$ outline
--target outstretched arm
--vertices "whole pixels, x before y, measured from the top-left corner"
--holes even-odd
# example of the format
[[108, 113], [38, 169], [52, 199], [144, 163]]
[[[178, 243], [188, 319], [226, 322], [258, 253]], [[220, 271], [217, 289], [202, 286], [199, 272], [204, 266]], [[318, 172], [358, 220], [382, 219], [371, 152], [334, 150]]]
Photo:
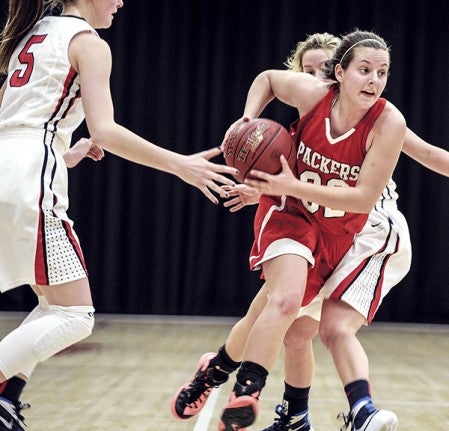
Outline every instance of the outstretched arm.
[[208, 160], [222, 153], [220, 149], [215, 148], [190, 155], [183, 155], [169, 150], [154, 144], [140, 137], [126, 128], [116, 123], [114, 119], [114, 112], [109, 83], [112, 61], [110, 50], [106, 42], [88, 32], [78, 34], [72, 39], [69, 49], [69, 57], [71, 65], [79, 74], [83, 91], [82, 100], [87, 126], [93, 143], [124, 159], [176, 175], [187, 183], [199, 188], [208, 199], [217, 204], [219, 200], [212, 194], [214, 192], [225, 197], [228, 195], [221, 189], [220, 184], [231, 185], [235, 182], [226, 176], [237, 174], [236, 169], [224, 165], [212, 163]]
[[410, 157], [422, 165], [431, 170], [442, 175], [449, 177], [449, 152], [439, 147], [437, 147], [428, 143], [414, 133], [414, 132], [407, 128], [403, 147], [402, 151]]

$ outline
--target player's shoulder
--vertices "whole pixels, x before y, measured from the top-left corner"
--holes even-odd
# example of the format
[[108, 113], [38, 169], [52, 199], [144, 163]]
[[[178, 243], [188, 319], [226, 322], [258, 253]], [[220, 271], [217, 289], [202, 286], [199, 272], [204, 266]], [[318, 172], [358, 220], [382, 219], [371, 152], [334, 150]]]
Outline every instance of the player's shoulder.
[[385, 106], [381, 114], [378, 119], [377, 123], [378, 127], [384, 128], [388, 127], [404, 129], [405, 131], [406, 125], [406, 121], [403, 115], [399, 109], [392, 103], [390, 101], [386, 100]]
[[80, 52], [103, 52], [108, 53], [110, 52], [110, 48], [108, 44], [105, 40], [101, 38], [94, 32], [88, 30], [84, 30], [79, 32], [74, 35], [71, 41], [71, 45], [70, 49], [73, 49]]

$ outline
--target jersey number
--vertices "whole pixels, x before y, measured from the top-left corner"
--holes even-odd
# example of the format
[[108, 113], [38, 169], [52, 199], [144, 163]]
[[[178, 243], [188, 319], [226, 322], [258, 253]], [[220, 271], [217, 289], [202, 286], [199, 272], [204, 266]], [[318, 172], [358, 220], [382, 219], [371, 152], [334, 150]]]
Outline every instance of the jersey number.
[[[304, 171], [299, 178], [302, 181], [311, 183], [319, 185], [322, 183], [321, 178], [317, 172], [309, 171]], [[342, 217], [345, 215], [345, 211], [331, 209], [333, 208], [324, 207], [324, 217], [329, 218], [333, 218]], [[326, 185], [330, 187], [349, 187], [349, 185], [341, 179], [333, 178], [328, 181]], [[316, 213], [320, 206], [315, 203], [302, 200], [303, 204], [308, 211], [312, 213]]]
[[21, 64], [26, 67], [23, 69], [18, 69], [14, 71], [10, 79], [10, 87], [20, 87], [28, 83], [32, 72], [34, 67], [34, 57], [33, 53], [29, 51], [32, 45], [42, 43], [46, 37], [46, 35], [33, 35], [27, 42], [24, 47], [19, 54], [18, 58]]

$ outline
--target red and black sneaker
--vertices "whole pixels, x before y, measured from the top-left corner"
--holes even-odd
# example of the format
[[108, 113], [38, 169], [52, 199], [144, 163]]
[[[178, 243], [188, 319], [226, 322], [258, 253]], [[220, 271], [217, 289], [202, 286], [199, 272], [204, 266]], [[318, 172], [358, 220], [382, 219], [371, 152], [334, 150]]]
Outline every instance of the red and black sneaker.
[[218, 381], [212, 378], [211, 373], [213, 369], [209, 366], [210, 362], [217, 354], [210, 352], [202, 355], [199, 361], [195, 376], [180, 388], [172, 399], [171, 410], [172, 414], [178, 419], [188, 419], [199, 413], [204, 406], [213, 388], [219, 386], [227, 381], [228, 375], [224, 380]]
[[[236, 395], [235, 387], [241, 387], [240, 383], [236, 383], [234, 390], [231, 394], [227, 404], [222, 413], [218, 426], [218, 431], [246, 431], [246, 428], [254, 423], [257, 417], [259, 408], [259, 402], [258, 398], [260, 394], [260, 390], [250, 391], [246, 390], [250, 387], [246, 387], [243, 393], [250, 393], [250, 395]], [[242, 393], [242, 391], [237, 391], [238, 393]]]

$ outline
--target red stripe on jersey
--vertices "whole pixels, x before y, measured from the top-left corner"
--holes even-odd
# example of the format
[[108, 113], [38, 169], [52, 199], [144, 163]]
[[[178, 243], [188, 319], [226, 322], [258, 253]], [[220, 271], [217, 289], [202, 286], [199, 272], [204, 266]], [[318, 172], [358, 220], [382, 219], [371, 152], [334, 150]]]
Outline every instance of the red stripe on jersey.
[[386, 267], [389, 260], [393, 255], [397, 253], [400, 244], [400, 240], [398, 237], [396, 244], [394, 252], [387, 255], [384, 260], [382, 264], [382, 268], [380, 272], [380, 276], [376, 286], [375, 293], [372, 303], [371, 303], [367, 319], [368, 323], [371, 323], [380, 305], [382, 290], [383, 281]]
[[39, 213], [39, 217], [37, 233], [37, 238], [35, 260], [35, 279], [37, 284], [42, 285], [47, 285], [49, 284], [48, 280], [46, 260], [45, 245], [45, 239], [43, 225], [43, 214], [41, 210]]
[[[77, 76], [77, 72], [71, 67], [67, 76], [64, 82], [64, 85], [62, 93], [51, 116], [49, 120], [47, 121], [46, 126], [47, 127], [50, 122], [54, 119], [60, 110], [63, 103], [66, 98], [67, 98], [74, 80]], [[66, 115], [67, 111], [67, 109], [65, 113]], [[73, 101], [70, 103], [73, 104]]]
[[[331, 295], [332, 298], [337, 298], [341, 300], [347, 290], [359, 277], [369, 263], [373, 259], [385, 250], [388, 240], [383, 244], [385, 245], [380, 248], [378, 252], [365, 259], [349, 274], [345, 277]], [[367, 319], [368, 323], [371, 323], [380, 305], [382, 291], [382, 287], [385, 273], [385, 269], [390, 258], [398, 252], [400, 240], [398, 239], [395, 246], [394, 252], [387, 254], [383, 260], [375, 286], [374, 293], [369, 309]]]
[[368, 263], [370, 261], [371, 257], [365, 259], [349, 274], [343, 279], [339, 285], [332, 294], [332, 297], [335, 297], [341, 299], [342, 296], [346, 291], [354, 282], [359, 276], [361, 274]]
[[73, 233], [73, 231], [71, 226], [67, 221], [61, 220], [63, 226], [67, 234], [69, 241], [74, 249], [83, 268], [87, 276], [87, 270], [83, 254], [80, 245], [76, 239]]

